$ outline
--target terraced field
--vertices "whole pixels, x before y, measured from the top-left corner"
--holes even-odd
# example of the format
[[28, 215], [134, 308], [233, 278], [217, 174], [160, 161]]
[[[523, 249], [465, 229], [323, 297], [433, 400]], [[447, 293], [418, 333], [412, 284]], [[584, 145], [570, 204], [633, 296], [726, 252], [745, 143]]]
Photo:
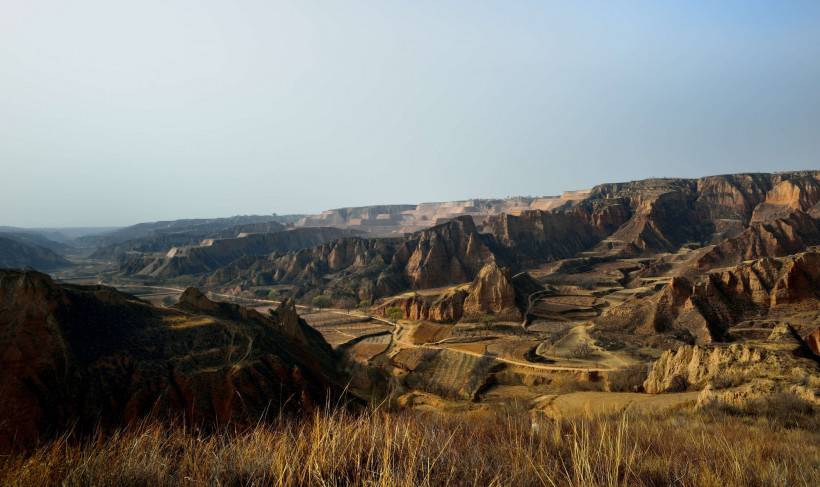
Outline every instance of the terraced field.
[[382, 322], [366, 317], [354, 315], [347, 315], [339, 311], [329, 311], [325, 310], [305, 313], [300, 314], [310, 325], [320, 331], [327, 341], [335, 348], [364, 337], [378, 334], [382, 335], [387, 334], [389, 338], [392, 327]]

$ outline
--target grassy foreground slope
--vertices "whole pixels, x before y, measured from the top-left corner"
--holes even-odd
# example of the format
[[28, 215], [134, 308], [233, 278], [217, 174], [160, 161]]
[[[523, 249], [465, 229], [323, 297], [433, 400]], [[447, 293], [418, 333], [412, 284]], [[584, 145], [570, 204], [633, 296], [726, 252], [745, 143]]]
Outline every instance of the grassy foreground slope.
[[26, 454], [0, 458], [0, 485], [369, 485], [392, 486], [444, 485], [653, 486], [668, 485], [691, 486], [808, 486], [820, 483], [820, 438], [816, 416], [799, 412], [791, 403], [762, 405], [762, 411], [677, 412], [650, 416], [582, 417], [565, 421], [539, 420], [515, 411], [489, 415], [430, 415], [410, 412], [394, 413], [378, 410], [362, 414], [318, 412], [308, 421], [298, 422], [285, 419], [246, 430], [205, 435], [153, 422], [112, 435], [80, 440], [68, 436]]

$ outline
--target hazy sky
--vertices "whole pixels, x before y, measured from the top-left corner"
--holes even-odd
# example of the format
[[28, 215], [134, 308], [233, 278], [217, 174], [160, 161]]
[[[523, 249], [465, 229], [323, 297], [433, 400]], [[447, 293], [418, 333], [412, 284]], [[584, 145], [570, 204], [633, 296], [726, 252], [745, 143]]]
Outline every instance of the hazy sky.
[[733, 172], [820, 168], [820, 1], [514, 1], [372, 1], [85, 1], [0, 0], [0, 225], [38, 226], [121, 225], [150, 220], [256, 213], [314, 212], [331, 207], [557, 193], [601, 183], [659, 176], [694, 176]]

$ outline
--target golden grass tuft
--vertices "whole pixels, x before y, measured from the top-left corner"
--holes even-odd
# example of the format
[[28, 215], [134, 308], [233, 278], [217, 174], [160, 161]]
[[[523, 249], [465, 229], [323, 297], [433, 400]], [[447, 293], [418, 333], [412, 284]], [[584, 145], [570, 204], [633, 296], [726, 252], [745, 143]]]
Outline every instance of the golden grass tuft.
[[767, 420], [714, 413], [700, 414], [682, 412], [660, 416], [630, 416], [594, 417], [557, 421], [512, 411], [484, 417], [392, 412], [377, 409], [366, 413], [320, 412], [303, 421], [286, 419], [248, 429], [207, 434], [152, 422], [110, 434], [80, 439], [68, 435], [28, 453], [0, 458], [0, 486], [73, 485], [152, 486], [156, 485], [391, 486], [460, 485], [469, 486], [655, 486], [666, 485], [693, 486], [820, 486], [820, 438], [813, 417], [801, 428], [785, 428]]

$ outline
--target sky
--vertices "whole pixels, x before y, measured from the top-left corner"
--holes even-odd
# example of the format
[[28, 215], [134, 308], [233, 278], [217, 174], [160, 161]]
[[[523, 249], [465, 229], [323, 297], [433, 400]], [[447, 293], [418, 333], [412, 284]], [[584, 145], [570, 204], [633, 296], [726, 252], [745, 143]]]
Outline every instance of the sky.
[[0, 0], [0, 226], [118, 226], [144, 221], [243, 214], [312, 213], [335, 207], [522, 195], [551, 195], [609, 182], [658, 177], [695, 177], [714, 174], [820, 168], [820, 3], [816, 1], [447, 1], [234, 1]]

